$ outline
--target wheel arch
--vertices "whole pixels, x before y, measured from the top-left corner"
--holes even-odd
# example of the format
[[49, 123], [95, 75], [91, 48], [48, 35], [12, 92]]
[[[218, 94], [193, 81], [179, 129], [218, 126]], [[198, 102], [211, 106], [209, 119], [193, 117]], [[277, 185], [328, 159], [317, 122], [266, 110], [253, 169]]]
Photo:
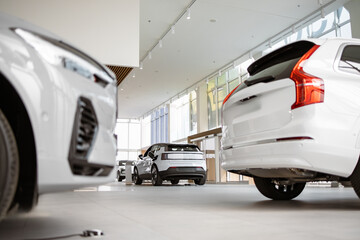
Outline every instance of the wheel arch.
[[14, 133], [18, 147], [20, 164], [18, 185], [15, 196], [12, 203], [11, 208], [16, 211], [28, 211], [32, 209], [34, 205], [36, 205], [38, 196], [37, 185], [37, 167], [36, 146], [33, 129], [29, 115], [23, 102], [20, 96], [9, 80], [0, 72], [0, 107], [5, 115]]

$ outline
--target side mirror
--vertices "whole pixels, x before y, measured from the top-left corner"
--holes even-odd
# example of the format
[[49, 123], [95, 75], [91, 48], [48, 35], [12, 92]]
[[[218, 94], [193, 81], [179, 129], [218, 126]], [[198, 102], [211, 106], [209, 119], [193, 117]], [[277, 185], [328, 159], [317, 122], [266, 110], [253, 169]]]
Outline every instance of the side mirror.
[[138, 158], [142, 160], [143, 159], [143, 155], [141, 153], [138, 157], [140, 157]]

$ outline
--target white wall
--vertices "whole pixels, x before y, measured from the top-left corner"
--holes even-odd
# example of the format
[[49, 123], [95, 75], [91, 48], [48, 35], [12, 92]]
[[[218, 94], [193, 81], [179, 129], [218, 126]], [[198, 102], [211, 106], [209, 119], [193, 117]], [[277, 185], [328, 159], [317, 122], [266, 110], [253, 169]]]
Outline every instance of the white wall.
[[0, 11], [17, 16], [44, 28], [60, 36], [89, 54], [104, 64], [137, 67], [139, 60], [139, 0], [78, 0], [74, 1], [70, 0], [0, 0]]

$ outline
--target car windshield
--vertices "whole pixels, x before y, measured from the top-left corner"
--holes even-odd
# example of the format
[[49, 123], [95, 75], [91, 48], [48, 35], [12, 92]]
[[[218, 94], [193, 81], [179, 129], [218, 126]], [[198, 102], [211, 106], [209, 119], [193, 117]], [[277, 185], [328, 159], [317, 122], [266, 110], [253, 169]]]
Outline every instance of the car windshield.
[[193, 151], [198, 152], [199, 150], [199, 148], [197, 146], [193, 145], [180, 145], [174, 144], [172, 145], [168, 145], [167, 150], [168, 151], [188, 151], [195, 152]]

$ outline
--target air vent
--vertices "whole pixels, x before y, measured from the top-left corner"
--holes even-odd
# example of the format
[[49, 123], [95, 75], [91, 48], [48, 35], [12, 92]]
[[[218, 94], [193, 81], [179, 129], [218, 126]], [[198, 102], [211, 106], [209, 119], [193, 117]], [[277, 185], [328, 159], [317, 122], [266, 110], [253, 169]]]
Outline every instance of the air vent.
[[72, 136], [69, 155], [69, 161], [73, 174], [80, 175], [101, 175], [102, 169], [106, 166], [99, 166], [88, 163], [88, 158], [94, 143], [95, 138], [97, 133], [98, 124], [95, 112], [90, 100], [84, 97], [80, 97], [78, 101], [77, 106], [74, 123]]
[[76, 122], [77, 120], [77, 126], [75, 140], [75, 155], [86, 159], [93, 142], [95, 134], [97, 130], [97, 122], [95, 113], [92, 105], [91, 101], [81, 96], [78, 102], [77, 117]]

